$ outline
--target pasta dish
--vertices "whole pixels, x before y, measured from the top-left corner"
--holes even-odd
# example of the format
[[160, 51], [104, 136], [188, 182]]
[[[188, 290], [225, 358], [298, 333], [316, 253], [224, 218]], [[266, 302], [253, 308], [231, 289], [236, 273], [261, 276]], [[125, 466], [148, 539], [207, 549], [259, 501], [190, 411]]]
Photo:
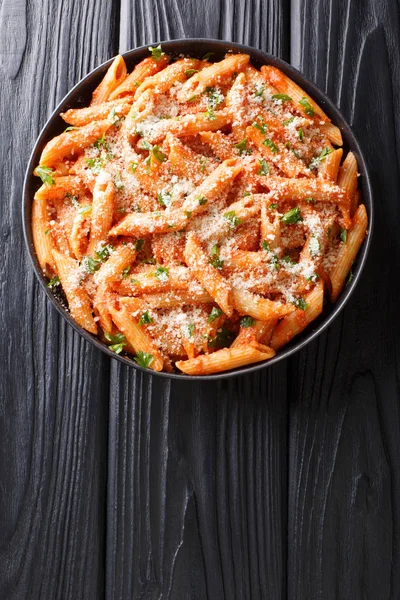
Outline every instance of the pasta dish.
[[89, 107], [71, 108], [61, 115], [67, 128], [45, 145], [35, 173], [43, 181], [33, 200], [32, 223], [35, 251], [49, 287], [64, 294], [71, 316], [85, 330], [100, 337], [116, 353], [130, 354], [139, 365], [157, 371], [180, 371], [193, 375], [215, 373], [267, 360], [322, 313], [325, 296], [335, 302], [351, 274], [351, 266], [366, 235], [369, 221], [357, 187], [358, 166], [352, 151], [343, 156], [341, 131], [305, 91], [278, 69], [268, 64], [256, 70], [247, 54], [229, 54], [216, 63], [211, 58], [169, 57], [160, 47], [149, 47], [149, 55], [128, 74], [123, 57], [118, 55], [95, 90]]

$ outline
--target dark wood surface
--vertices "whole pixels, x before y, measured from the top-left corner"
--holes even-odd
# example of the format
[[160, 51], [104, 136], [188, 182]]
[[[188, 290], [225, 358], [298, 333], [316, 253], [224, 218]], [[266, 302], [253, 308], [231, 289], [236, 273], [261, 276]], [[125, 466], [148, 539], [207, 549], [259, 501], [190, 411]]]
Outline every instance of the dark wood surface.
[[[400, 263], [399, 212], [400, 17], [397, 0], [156, 0], [59, 0], [1, 0], [0, 5], [1, 206], [0, 319], [0, 600], [129, 600], [133, 599], [194, 600], [332, 600], [400, 598], [399, 538], [400, 501], [399, 284], [398, 267]], [[302, 70], [340, 106], [360, 141], [370, 167], [376, 199], [376, 226], [370, 255], [362, 280], [347, 307], [327, 332], [294, 357], [258, 374], [217, 383], [171, 383], [141, 374], [106, 357], [81, 339], [52, 309], [35, 281], [23, 244], [21, 224], [21, 189], [25, 166], [36, 136], [54, 107], [70, 87], [97, 64], [121, 51], [164, 38], [209, 37], [243, 42], [276, 54]]]

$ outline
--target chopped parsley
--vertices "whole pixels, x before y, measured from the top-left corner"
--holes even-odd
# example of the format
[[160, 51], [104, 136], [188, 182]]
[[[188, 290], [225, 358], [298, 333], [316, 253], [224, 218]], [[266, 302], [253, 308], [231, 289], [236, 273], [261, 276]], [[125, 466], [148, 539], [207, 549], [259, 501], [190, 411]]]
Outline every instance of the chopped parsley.
[[209, 61], [210, 57], [216, 53], [213, 52], [209, 52], [205, 54], [202, 59], [204, 61]]
[[261, 246], [263, 250], [270, 252], [270, 247], [269, 243], [265, 240], [263, 240]]
[[253, 128], [254, 127], [262, 133], [266, 135], [268, 127], [264, 120], [262, 116], [259, 116], [252, 124]]
[[143, 325], [152, 323], [153, 321], [152, 317], [149, 315], [148, 311], [145, 311], [141, 316], [138, 322], [138, 325], [141, 326]]
[[131, 165], [131, 169], [134, 174], [138, 167], [138, 162], [132, 162]]
[[247, 147], [247, 138], [244, 139], [233, 146], [238, 150], [239, 155], [248, 155], [252, 154], [252, 150], [251, 149]]
[[217, 244], [216, 244], [212, 247], [211, 252], [211, 256], [210, 263], [213, 267], [218, 269], [222, 269], [224, 262], [224, 261], [220, 259], [219, 253], [219, 249]]
[[119, 172], [115, 175], [114, 180], [114, 184], [117, 190], [122, 190], [125, 186], [121, 178], [121, 174]]
[[268, 210], [276, 210], [278, 208], [278, 204], [276, 203], [272, 203], [268, 205]]
[[48, 283], [47, 286], [49, 289], [53, 289], [58, 286], [60, 285], [60, 280], [58, 276], [54, 276], [56, 277], [51, 278]]
[[172, 197], [171, 193], [167, 192], [159, 192], [157, 196], [157, 199], [160, 205], [164, 207], [165, 207], [171, 203], [171, 199]]
[[352, 268], [351, 266], [346, 282], [346, 286], [350, 284], [353, 278], [353, 273]]
[[84, 256], [82, 260], [82, 264], [86, 272], [92, 274], [96, 272], [100, 267], [102, 260], [96, 259], [92, 257], [88, 256]]
[[199, 205], [203, 206], [207, 204], [208, 201], [206, 197], [204, 196], [201, 196], [197, 197], [197, 202], [198, 200]]
[[269, 262], [270, 265], [277, 270], [280, 270], [280, 265], [278, 257], [274, 254], [273, 254]]
[[193, 324], [189, 324], [187, 327], [188, 332], [188, 336], [191, 337], [193, 336], [195, 328], [195, 325]]
[[256, 84], [254, 88], [254, 95], [261, 98], [263, 97], [265, 89], [265, 85], [261, 84]]
[[149, 353], [141, 351], [138, 351], [136, 357], [134, 357], [134, 359], [140, 367], [147, 368], [150, 366], [154, 359], [153, 355]]
[[122, 277], [123, 279], [127, 278], [129, 274], [131, 269], [131, 265], [128, 265], [127, 267], [122, 270]]
[[164, 52], [162, 50], [161, 45], [160, 45], [156, 47], [149, 46], [149, 48], [148, 49], [151, 54], [152, 58], [156, 61], [160, 60], [160, 59], [164, 54]]
[[240, 319], [240, 326], [246, 328], [253, 326], [253, 325], [255, 321], [251, 316], [245, 316]]
[[267, 147], [271, 150], [273, 154], [276, 154], [278, 152], [278, 148], [275, 144], [270, 138], [266, 138], [263, 142], [263, 145]]
[[310, 163], [309, 167], [310, 169], [314, 169], [318, 168], [318, 167], [322, 161], [326, 159], [326, 157], [334, 150], [327, 147], [324, 147], [319, 155], [313, 158]]
[[185, 211], [185, 213], [184, 213], [187, 219], [191, 218], [192, 214], [192, 211]]
[[86, 214], [92, 211], [92, 206], [90, 205], [85, 205], [78, 208], [78, 213], [81, 214]]
[[308, 116], [313, 117], [314, 115], [314, 110], [312, 106], [310, 104], [306, 97], [302, 97], [300, 101], [299, 101], [304, 110], [304, 111]]
[[208, 120], [216, 120], [217, 118], [213, 109], [212, 108], [208, 108], [204, 115]]
[[295, 117], [293, 116], [288, 119], [282, 122], [283, 125], [286, 126], [292, 123], [293, 122]]
[[72, 130], [77, 130], [80, 128], [73, 126], [69, 126], [64, 130], [64, 134], [66, 132], [74, 131]]
[[292, 265], [296, 264], [294, 260], [288, 255], [285, 255], [281, 260], [281, 262], [283, 262], [287, 264], [288, 265]]
[[308, 305], [307, 304], [303, 296], [299, 298], [294, 300], [292, 303], [295, 307], [303, 311], [305, 311]]
[[220, 104], [224, 101], [224, 97], [222, 93], [220, 91], [213, 87], [207, 87], [205, 91], [208, 97], [208, 105], [209, 109], [214, 109]]
[[151, 153], [157, 161], [161, 163], [165, 161], [166, 161], [167, 157], [161, 150], [159, 146], [157, 145], [152, 147]]
[[341, 229], [340, 232], [340, 236], [339, 236], [341, 241], [345, 243], [347, 243], [347, 233], [348, 233], [346, 229]]
[[304, 202], [308, 204], [312, 204], [315, 205], [316, 203], [316, 202], [313, 197], [309, 197], [304, 199]]
[[103, 132], [103, 135], [99, 139], [94, 142], [94, 147], [98, 149], [105, 148], [103, 149], [109, 150], [108, 145], [105, 139], [105, 135]]
[[292, 98], [286, 94], [282, 94], [278, 93], [279, 94], [274, 94], [271, 96], [273, 100], [279, 100], [284, 102], [288, 101], [292, 101]]
[[36, 169], [36, 173], [40, 178], [44, 184], [49, 185], [54, 185], [55, 181], [53, 177], [54, 172], [52, 168], [44, 166], [38, 166]]
[[265, 159], [262, 159], [258, 161], [260, 165], [260, 167], [258, 171], [258, 174], [262, 176], [266, 176], [268, 175], [270, 171], [269, 166]]
[[220, 308], [216, 307], [213, 307], [209, 316], [207, 320], [208, 323], [210, 323], [219, 317], [223, 314], [223, 312]]
[[281, 217], [281, 221], [285, 224], [290, 225], [295, 224], [303, 220], [300, 209], [299, 207], [295, 207], [287, 212], [283, 215]]
[[117, 354], [119, 354], [122, 352], [123, 348], [126, 343], [126, 338], [124, 334], [120, 333], [118, 333], [114, 335], [112, 335], [106, 332], [104, 332], [105, 339], [106, 338], [112, 344], [108, 347]]
[[203, 172], [204, 174], [205, 170], [207, 163], [207, 159], [203, 156], [199, 158], [199, 161], [202, 174]]
[[308, 247], [311, 257], [313, 258], [319, 254], [320, 250], [320, 243], [318, 239], [315, 235], [312, 235], [308, 245]]
[[98, 174], [103, 166], [104, 164], [103, 160], [97, 157], [98, 158], [94, 158], [86, 159], [86, 163], [89, 168], [91, 169], [94, 174]]
[[154, 275], [159, 281], [164, 282], [168, 280], [169, 276], [169, 269], [165, 267], [161, 266], [158, 266], [154, 274]]
[[196, 69], [189, 69], [185, 71], [185, 76], [189, 78], [190, 77], [196, 73], [197, 73], [200, 71]]
[[230, 228], [234, 229], [240, 225], [241, 221], [237, 216], [235, 211], [229, 211], [223, 214], [223, 216], [229, 223]]
[[298, 133], [298, 137], [301, 142], [304, 142], [304, 130], [301, 128], [299, 128]]
[[113, 250], [113, 246], [109, 244], [108, 244], [95, 251], [97, 256], [101, 261], [105, 261], [110, 255]]

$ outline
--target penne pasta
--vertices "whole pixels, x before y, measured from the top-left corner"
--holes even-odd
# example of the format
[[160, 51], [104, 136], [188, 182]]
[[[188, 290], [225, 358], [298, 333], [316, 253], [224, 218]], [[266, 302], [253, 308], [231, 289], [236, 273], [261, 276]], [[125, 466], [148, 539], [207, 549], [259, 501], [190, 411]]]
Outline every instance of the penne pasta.
[[205, 375], [234, 369], [249, 364], [266, 360], [271, 358], [276, 354], [271, 347], [267, 353], [265, 346], [265, 351], [261, 352], [255, 348], [251, 347], [240, 347], [222, 349], [208, 355], [202, 355], [186, 361], [177, 361], [176, 366], [183, 372], [192, 375]]
[[108, 100], [112, 92], [117, 89], [122, 82], [126, 79], [127, 73], [125, 62], [122, 56], [118, 55], [113, 61], [106, 74], [97, 88], [93, 91], [91, 106], [100, 105]]

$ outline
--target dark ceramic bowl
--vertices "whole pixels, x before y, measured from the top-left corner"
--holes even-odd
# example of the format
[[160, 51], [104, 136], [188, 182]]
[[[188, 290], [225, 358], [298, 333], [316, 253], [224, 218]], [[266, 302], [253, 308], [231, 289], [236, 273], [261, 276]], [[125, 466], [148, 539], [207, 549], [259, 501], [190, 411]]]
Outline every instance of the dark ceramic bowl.
[[[359, 180], [369, 219], [369, 234], [363, 244], [353, 267], [353, 279], [345, 288], [335, 304], [326, 306], [321, 316], [313, 322], [270, 360], [219, 374], [195, 377], [177, 373], [156, 373], [162, 377], [180, 379], [217, 379], [226, 378], [267, 368], [301, 349], [329, 326], [345, 305], [356, 287], [365, 263], [371, 240], [373, 220], [373, 203], [371, 186], [366, 164], [358, 143], [342, 115], [329, 98], [299, 72], [285, 62], [262, 51], [243, 45], [223, 41], [203, 39], [187, 39], [161, 42], [163, 50], [172, 56], [180, 54], [201, 58], [208, 52], [213, 52], [212, 60], [221, 60], [227, 51], [249, 53], [252, 63], [259, 69], [264, 63], [278, 67], [304, 89], [322, 108], [341, 130], [344, 142], [344, 149], [353, 151], [358, 161], [360, 176]], [[113, 59], [110, 59], [83, 78], [67, 95], [57, 107], [43, 129], [36, 143], [30, 158], [25, 177], [23, 193], [23, 212], [24, 234], [29, 254], [36, 274], [47, 296], [59, 312], [82, 336], [111, 357], [134, 368], [154, 374], [156, 372], [140, 368], [128, 355], [117, 355], [97, 338], [81, 328], [71, 317], [62, 298], [55, 295], [50, 291], [39, 267], [33, 244], [31, 224], [31, 207], [34, 195], [40, 184], [39, 179], [32, 174], [46, 143], [65, 129], [65, 123], [58, 114], [70, 108], [87, 106], [91, 99], [91, 94], [102, 78]], [[149, 55], [148, 45], [128, 52], [123, 55], [129, 71], [140, 61]]]

